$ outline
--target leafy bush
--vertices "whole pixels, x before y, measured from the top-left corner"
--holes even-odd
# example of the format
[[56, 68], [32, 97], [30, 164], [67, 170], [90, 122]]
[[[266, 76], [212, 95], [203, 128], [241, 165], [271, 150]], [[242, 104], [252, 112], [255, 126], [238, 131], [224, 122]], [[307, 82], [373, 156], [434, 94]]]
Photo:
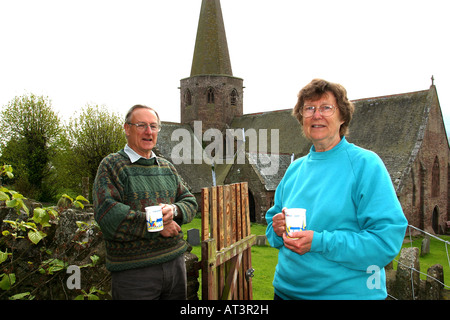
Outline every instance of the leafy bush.
[[[38, 293], [43, 296], [43, 292], [52, 291], [50, 283], [61, 283], [60, 274], [64, 274], [69, 267], [68, 253], [75, 248], [76, 253], [75, 258], [79, 257], [84, 248], [89, 248], [89, 235], [94, 233], [95, 228], [99, 234], [98, 224], [81, 221], [76, 222], [76, 232], [70, 233], [72, 238], [67, 242], [71, 244], [67, 248], [65, 243], [56, 248], [48, 246], [45, 240], [47, 236], [52, 237], [48, 243], [54, 244], [55, 230], [59, 222], [60, 213], [54, 207], [36, 207], [31, 210], [25, 205], [26, 198], [22, 194], [4, 187], [0, 187], [0, 208], [10, 208], [9, 219], [3, 219], [0, 241], [0, 299], [6, 298], [11, 300], [24, 299], [34, 299]], [[97, 294], [105, 294], [101, 291], [92, 286], [88, 292], [80, 288], [80, 294], [72, 297], [75, 299], [93, 299], [98, 298]], [[81, 196], [74, 199], [65, 196], [72, 206], [83, 207], [83, 202], [88, 200]], [[91, 262], [77, 267], [77, 268], [96, 267], [99, 260], [98, 256], [90, 255]], [[12, 169], [4, 164], [0, 172], [4, 175], [12, 175]], [[100, 236], [91, 237], [102, 242]], [[62, 291], [67, 292], [63, 287]]]

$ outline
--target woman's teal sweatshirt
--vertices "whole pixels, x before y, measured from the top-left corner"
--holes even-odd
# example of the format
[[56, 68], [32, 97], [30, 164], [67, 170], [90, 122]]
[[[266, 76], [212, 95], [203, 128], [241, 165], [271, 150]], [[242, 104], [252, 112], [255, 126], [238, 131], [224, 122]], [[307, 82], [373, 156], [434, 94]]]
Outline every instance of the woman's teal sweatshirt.
[[[275, 193], [274, 205], [266, 214], [267, 226], [266, 234], [270, 245], [279, 249], [278, 263], [275, 273], [273, 283], [276, 294], [285, 299], [385, 299], [387, 295], [386, 288], [384, 267], [395, 258], [401, 247], [407, 226], [407, 222], [397, 197], [390, 177], [381, 159], [374, 153], [351, 144], [343, 137], [340, 143], [328, 152], [316, 152], [313, 145], [309, 154], [293, 162], [286, 172]], [[272, 217], [284, 208], [306, 208], [307, 229], [314, 231], [311, 249], [307, 254], [300, 255], [284, 247], [282, 238], [275, 234], [272, 227]]]

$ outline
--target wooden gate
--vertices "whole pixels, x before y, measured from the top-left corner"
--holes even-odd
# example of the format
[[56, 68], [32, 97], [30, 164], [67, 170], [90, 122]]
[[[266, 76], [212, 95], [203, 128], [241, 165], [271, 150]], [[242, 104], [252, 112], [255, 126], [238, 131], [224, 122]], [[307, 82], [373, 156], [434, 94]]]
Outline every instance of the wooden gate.
[[252, 300], [252, 284], [253, 270], [251, 266], [251, 247], [255, 242], [257, 236], [251, 235], [250, 226], [250, 218], [248, 198], [248, 182], [206, 188], [202, 188], [202, 300]]

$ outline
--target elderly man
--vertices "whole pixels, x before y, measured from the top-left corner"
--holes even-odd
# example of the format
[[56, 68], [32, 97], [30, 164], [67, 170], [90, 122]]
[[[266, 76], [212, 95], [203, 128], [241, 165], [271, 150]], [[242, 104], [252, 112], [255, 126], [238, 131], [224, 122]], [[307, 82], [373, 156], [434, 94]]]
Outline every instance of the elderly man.
[[[127, 143], [123, 150], [109, 155], [103, 159], [99, 166], [93, 189], [95, 218], [101, 228], [106, 246], [106, 266], [112, 276], [112, 291], [113, 299], [186, 299], [186, 275], [184, 255], [188, 245], [184, 240], [180, 225], [191, 221], [195, 215], [198, 207], [195, 198], [188, 190], [172, 164], [165, 159], [157, 157], [152, 150], [156, 144], [158, 135], [161, 128], [159, 116], [154, 109], [141, 105], [131, 107], [126, 116], [124, 127]], [[145, 207], [157, 205], [162, 207], [164, 229], [159, 232], [148, 232], [146, 220]]]

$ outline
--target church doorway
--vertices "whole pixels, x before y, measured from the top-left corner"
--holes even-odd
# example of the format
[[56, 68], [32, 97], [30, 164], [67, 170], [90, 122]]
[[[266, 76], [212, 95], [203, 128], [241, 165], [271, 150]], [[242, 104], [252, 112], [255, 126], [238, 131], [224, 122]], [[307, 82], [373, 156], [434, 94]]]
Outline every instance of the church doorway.
[[256, 222], [255, 204], [255, 202], [254, 197], [252, 193], [249, 188], [248, 192], [249, 198], [249, 202], [250, 220], [252, 222]]
[[437, 235], [439, 231], [439, 210], [438, 206], [436, 206], [433, 211], [432, 218], [432, 226], [433, 230]]

